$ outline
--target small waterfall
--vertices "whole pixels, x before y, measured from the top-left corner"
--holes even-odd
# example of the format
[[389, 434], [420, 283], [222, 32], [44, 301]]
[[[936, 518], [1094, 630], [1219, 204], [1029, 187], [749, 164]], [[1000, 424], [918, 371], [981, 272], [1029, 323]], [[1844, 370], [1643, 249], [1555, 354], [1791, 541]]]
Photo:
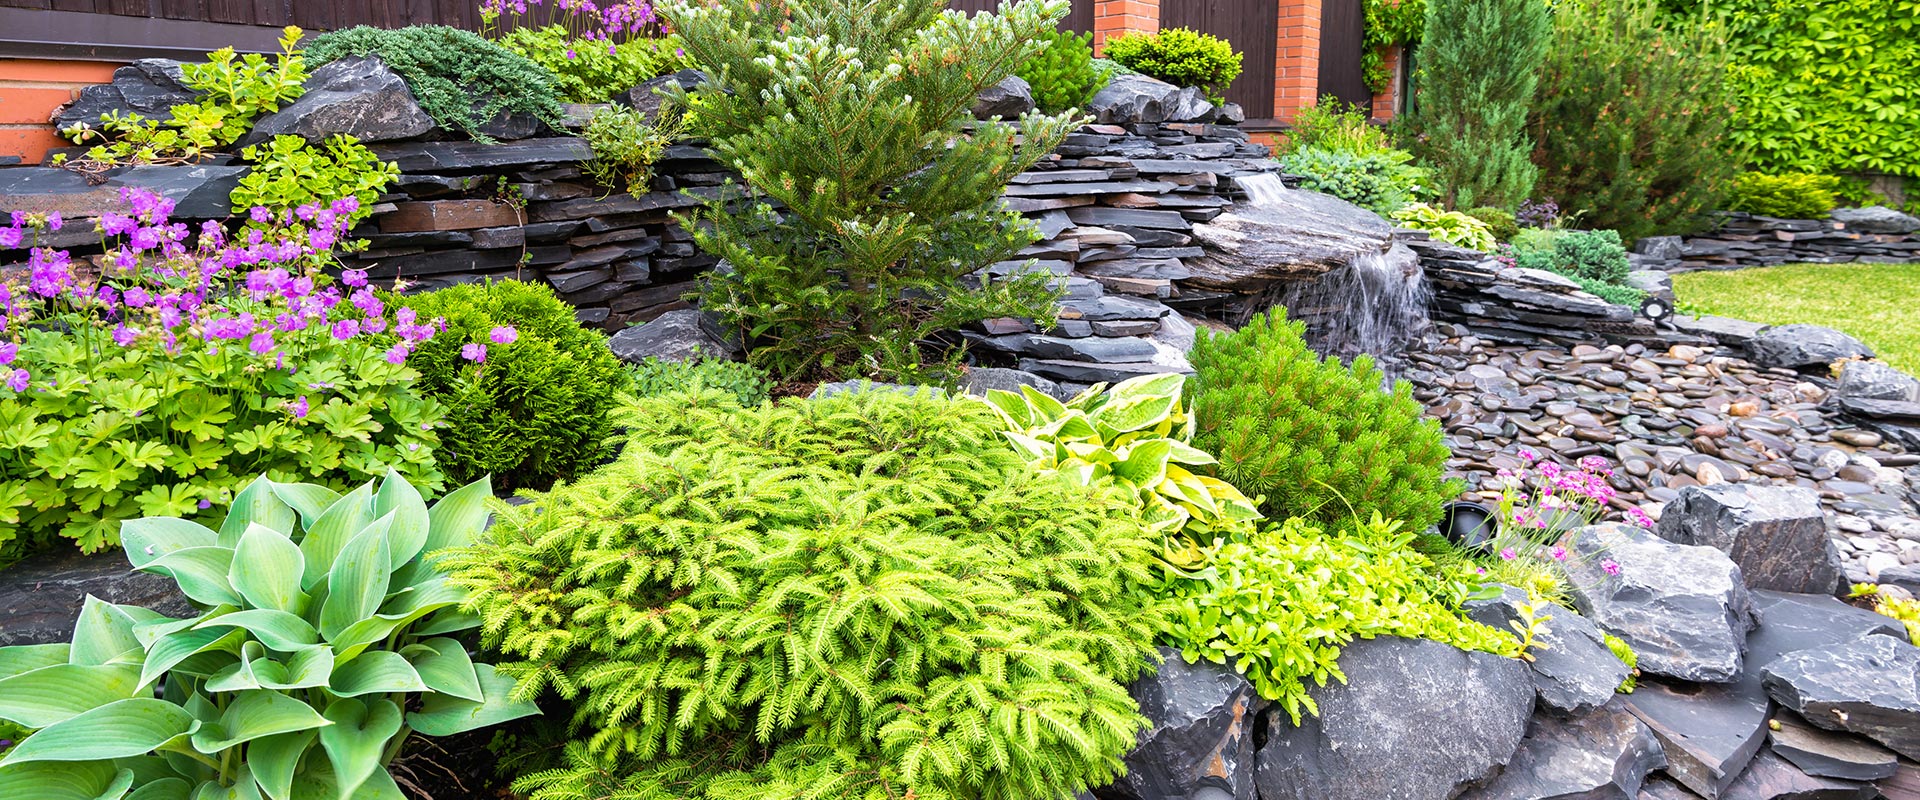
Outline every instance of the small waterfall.
[[1235, 182], [1247, 195], [1249, 205], [1270, 208], [1280, 205], [1280, 198], [1290, 191], [1275, 173], [1256, 173], [1234, 178]]

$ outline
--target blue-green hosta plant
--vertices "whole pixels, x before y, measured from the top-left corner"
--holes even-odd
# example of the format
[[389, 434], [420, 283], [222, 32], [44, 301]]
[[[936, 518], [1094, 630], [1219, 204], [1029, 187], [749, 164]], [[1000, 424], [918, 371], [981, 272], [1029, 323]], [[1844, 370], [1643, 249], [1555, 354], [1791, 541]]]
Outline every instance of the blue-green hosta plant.
[[203, 613], [184, 620], [88, 597], [69, 644], [0, 647], [0, 718], [34, 730], [0, 760], [0, 797], [51, 800], [403, 800], [386, 767], [410, 734], [449, 735], [537, 713], [533, 705], [508, 699], [513, 683], [473, 660], [452, 635], [478, 622], [455, 608], [468, 593], [448, 584], [429, 554], [444, 548], [470, 545], [487, 520], [491, 486], [484, 480], [456, 490], [431, 506], [406, 479], [391, 473], [342, 495], [321, 486], [256, 479], [241, 491], [218, 530], [185, 519], [158, 517], [128, 521], [121, 532], [126, 554], [137, 570], [170, 576]]
[[1136, 491], [1152, 529], [1173, 537], [1166, 559], [1177, 567], [1198, 564], [1203, 547], [1249, 533], [1260, 516], [1255, 502], [1228, 483], [1191, 469], [1216, 463], [1212, 456], [1190, 445], [1195, 426], [1191, 411], [1183, 402], [1184, 375], [1171, 373], [1136, 377], [1108, 388], [1106, 384], [1095, 385], [1066, 403], [1024, 386], [1018, 394], [997, 389], [988, 393], [987, 400], [1009, 427], [1005, 434], [1031, 465], [1043, 471], [1068, 473], [1086, 485], [1108, 480]]

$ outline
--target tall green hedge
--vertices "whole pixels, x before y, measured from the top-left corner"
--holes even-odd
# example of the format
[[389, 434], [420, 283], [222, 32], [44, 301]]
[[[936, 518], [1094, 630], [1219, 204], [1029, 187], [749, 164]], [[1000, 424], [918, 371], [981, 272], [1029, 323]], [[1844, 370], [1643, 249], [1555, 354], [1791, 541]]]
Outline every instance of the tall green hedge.
[[1708, 10], [1725, 18], [1736, 62], [1729, 78], [1737, 98], [1734, 126], [1736, 141], [1750, 151], [1753, 167], [1770, 172], [1793, 171], [1819, 173], [1873, 171], [1920, 178], [1920, 0], [1708, 0]]

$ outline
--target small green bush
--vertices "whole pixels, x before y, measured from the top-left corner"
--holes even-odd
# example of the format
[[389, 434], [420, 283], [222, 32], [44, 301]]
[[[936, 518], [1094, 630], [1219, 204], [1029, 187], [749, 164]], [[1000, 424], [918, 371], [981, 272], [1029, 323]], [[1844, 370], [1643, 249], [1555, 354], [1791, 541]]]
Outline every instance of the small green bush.
[[1000, 421], [979, 401], [872, 391], [742, 409], [720, 392], [643, 399], [617, 417], [636, 431], [616, 463], [521, 507], [496, 507], [496, 523], [481, 545], [448, 556], [454, 583], [471, 591], [485, 644], [505, 654], [501, 672], [520, 680], [519, 698], [549, 690], [572, 702], [576, 738], [557, 767], [524, 775], [514, 786], [535, 800], [589, 797], [710, 798], [1062, 798], [1112, 779], [1146, 723], [1124, 686], [1147, 666], [1166, 615], [1151, 564], [1157, 544], [1125, 494], [1033, 471], [999, 438]]
[[580, 103], [607, 103], [616, 95], [654, 78], [673, 73], [685, 67], [685, 58], [678, 54], [679, 42], [673, 37], [634, 39], [615, 44], [598, 40], [573, 38], [565, 26], [556, 24], [538, 28], [522, 27], [509, 30], [497, 40], [500, 45], [551, 72], [558, 95], [566, 101]]
[[[543, 284], [503, 281], [455, 287], [396, 300], [422, 318], [445, 317], [447, 331], [419, 346], [407, 363], [421, 371], [420, 386], [449, 409], [440, 455], [442, 467], [457, 480], [468, 481], [491, 474], [497, 486], [542, 488], [556, 479], [569, 479], [604, 456], [609, 429], [608, 414], [624, 381], [620, 366], [601, 333], [579, 326], [572, 309]], [[475, 344], [483, 348], [477, 371], [473, 362]], [[512, 337], [495, 335], [503, 327], [514, 332]]]
[[1377, 514], [1421, 530], [1439, 518], [1442, 504], [1458, 495], [1460, 486], [1441, 477], [1448, 453], [1437, 421], [1424, 418], [1407, 382], [1396, 382], [1391, 392], [1381, 391], [1383, 376], [1367, 355], [1356, 358], [1350, 367], [1311, 352], [1302, 339], [1304, 323], [1287, 321], [1284, 308], [1276, 308], [1231, 335], [1202, 332], [1190, 356], [1196, 372], [1193, 394], [1198, 425], [1195, 446], [1220, 458], [1221, 477], [1252, 496], [1264, 496], [1260, 508], [1272, 519], [1299, 517], [1342, 525]]
[[1505, 209], [1490, 207], [1477, 207], [1466, 211], [1465, 214], [1485, 224], [1496, 240], [1501, 242], [1510, 241], [1518, 234], [1520, 228], [1515, 212]]
[[595, 157], [581, 166], [600, 185], [612, 190], [641, 194], [648, 192], [653, 175], [653, 166], [672, 142], [678, 126], [672, 122], [655, 125], [648, 124], [645, 115], [633, 109], [616, 106], [596, 110], [583, 134]]
[[1317, 705], [1308, 694], [1307, 679], [1324, 686], [1330, 678], [1347, 681], [1337, 662], [1342, 647], [1355, 640], [1385, 635], [1429, 639], [1464, 648], [1517, 657], [1518, 645], [1513, 636], [1462, 617], [1458, 609], [1470, 588], [1464, 583], [1438, 577], [1433, 563], [1408, 546], [1414, 534], [1401, 532], [1401, 525], [1374, 517], [1366, 523], [1351, 522], [1327, 531], [1297, 517], [1271, 527], [1245, 542], [1229, 542], [1216, 551], [1210, 568], [1192, 577], [1178, 576], [1169, 581], [1174, 623], [1169, 638], [1188, 662], [1230, 663], [1250, 680], [1263, 697], [1279, 702], [1297, 725], [1305, 712], [1318, 715]]
[[[271, 142], [247, 147], [241, 154], [254, 165], [242, 176], [230, 197], [233, 211], [244, 214], [254, 207], [263, 207], [278, 221], [285, 212], [292, 212], [303, 206], [324, 206], [339, 198], [354, 197], [358, 205], [347, 217], [356, 222], [370, 215], [382, 191], [401, 174], [395, 165], [385, 162], [351, 136], [340, 134], [328, 138], [323, 145], [310, 145], [302, 136], [276, 135]], [[253, 221], [253, 226], [262, 227], [268, 223]]]
[[694, 392], [700, 389], [718, 390], [733, 395], [743, 407], [755, 407], [769, 398], [770, 379], [766, 372], [750, 364], [716, 359], [702, 359], [686, 361], [667, 361], [649, 358], [627, 368], [628, 391], [638, 397], [656, 397], [673, 393]]
[[1283, 171], [1303, 177], [1299, 187], [1332, 195], [1385, 216], [1424, 196], [1428, 172], [1412, 164], [1413, 156], [1403, 150], [1389, 149], [1361, 155], [1356, 155], [1306, 146], [1280, 158]]
[[553, 73], [521, 55], [468, 31], [437, 25], [423, 25], [390, 30], [361, 26], [323, 34], [312, 40], [304, 53], [313, 66], [350, 56], [376, 55], [405, 80], [423, 110], [444, 129], [461, 131], [478, 141], [493, 141], [476, 130], [504, 111], [530, 114], [558, 128], [562, 114]]
[[1635, 306], [1645, 299], [1645, 293], [1625, 283], [1632, 266], [1618, 232], [1610, 230], [1584, 231], [1551, 229], [1528, 229], [1517, 236], [1512, 246], [1516, 266], [1549, 271], [1574, 280], [1586, 291], [1617, 305]]
[[1171, 28], [1152, 33], [1134, 31], [1105, 42], [1106, 57], [1134, 71], [1182, 87], [1191, 86], [1201, 88], [1217, 101], [1227, 88], [1241, 73], [1243, 57], [1224, 39], [1182, 28]]
[[1426, 231], [1434, 238], [1456, 246], [1490, 253], [1498, 243], [1490, 227], [1476, 217], [1460, 211], [1445, 211], [1424, 203], [1411, 203], [1391, 213], [1389, 217], [1399, 225]]
[[1774, 175], [1747, 171], [1736, 178], [1726, 204], [1729, 210], [1746, 212], [1764, 216], [1788, 219], [1819, 219], [1827, 217], [1830, 211], [1839, 205], [1837, 194], [1844, 189], [1842, 180], [1833, 176], [1793, 173]]
[[1357, 156], [1365, 156], [1394, 149], [1387, 132], [1369, 122], [1368, 111], [1357, 105], [1347, 104], [1332, 95], [1326, 95], [1316, 104], [1302, 107], [1287, 132], [1286, 148], [1288, 152], [1311, 149]]
[[1091, 34], [1055, 31], [1045, 37], [1046, 47], [1025, 62], [1015, 74], [1029, 83], [1036, 106], [1046, 113], [1058, 113], [1077, 108], [1085, 108], [1088, 100], [1109, 82], [1110, 76], [1095, 68], [1092, 55]]

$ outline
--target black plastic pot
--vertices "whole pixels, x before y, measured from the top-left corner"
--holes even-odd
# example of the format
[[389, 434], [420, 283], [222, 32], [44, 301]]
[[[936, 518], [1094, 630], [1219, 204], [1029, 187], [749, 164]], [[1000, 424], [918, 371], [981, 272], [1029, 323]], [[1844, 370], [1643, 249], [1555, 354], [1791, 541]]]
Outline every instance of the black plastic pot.
[[1443, 514], [1439, 527], [1443, 536], [1457, 546], [1468, 549], [1482, 548], [1494, 538], [1497, 526], [1492, 509], [1480, 503], [1471, 501], [1454, 501], [1443, 506]]

